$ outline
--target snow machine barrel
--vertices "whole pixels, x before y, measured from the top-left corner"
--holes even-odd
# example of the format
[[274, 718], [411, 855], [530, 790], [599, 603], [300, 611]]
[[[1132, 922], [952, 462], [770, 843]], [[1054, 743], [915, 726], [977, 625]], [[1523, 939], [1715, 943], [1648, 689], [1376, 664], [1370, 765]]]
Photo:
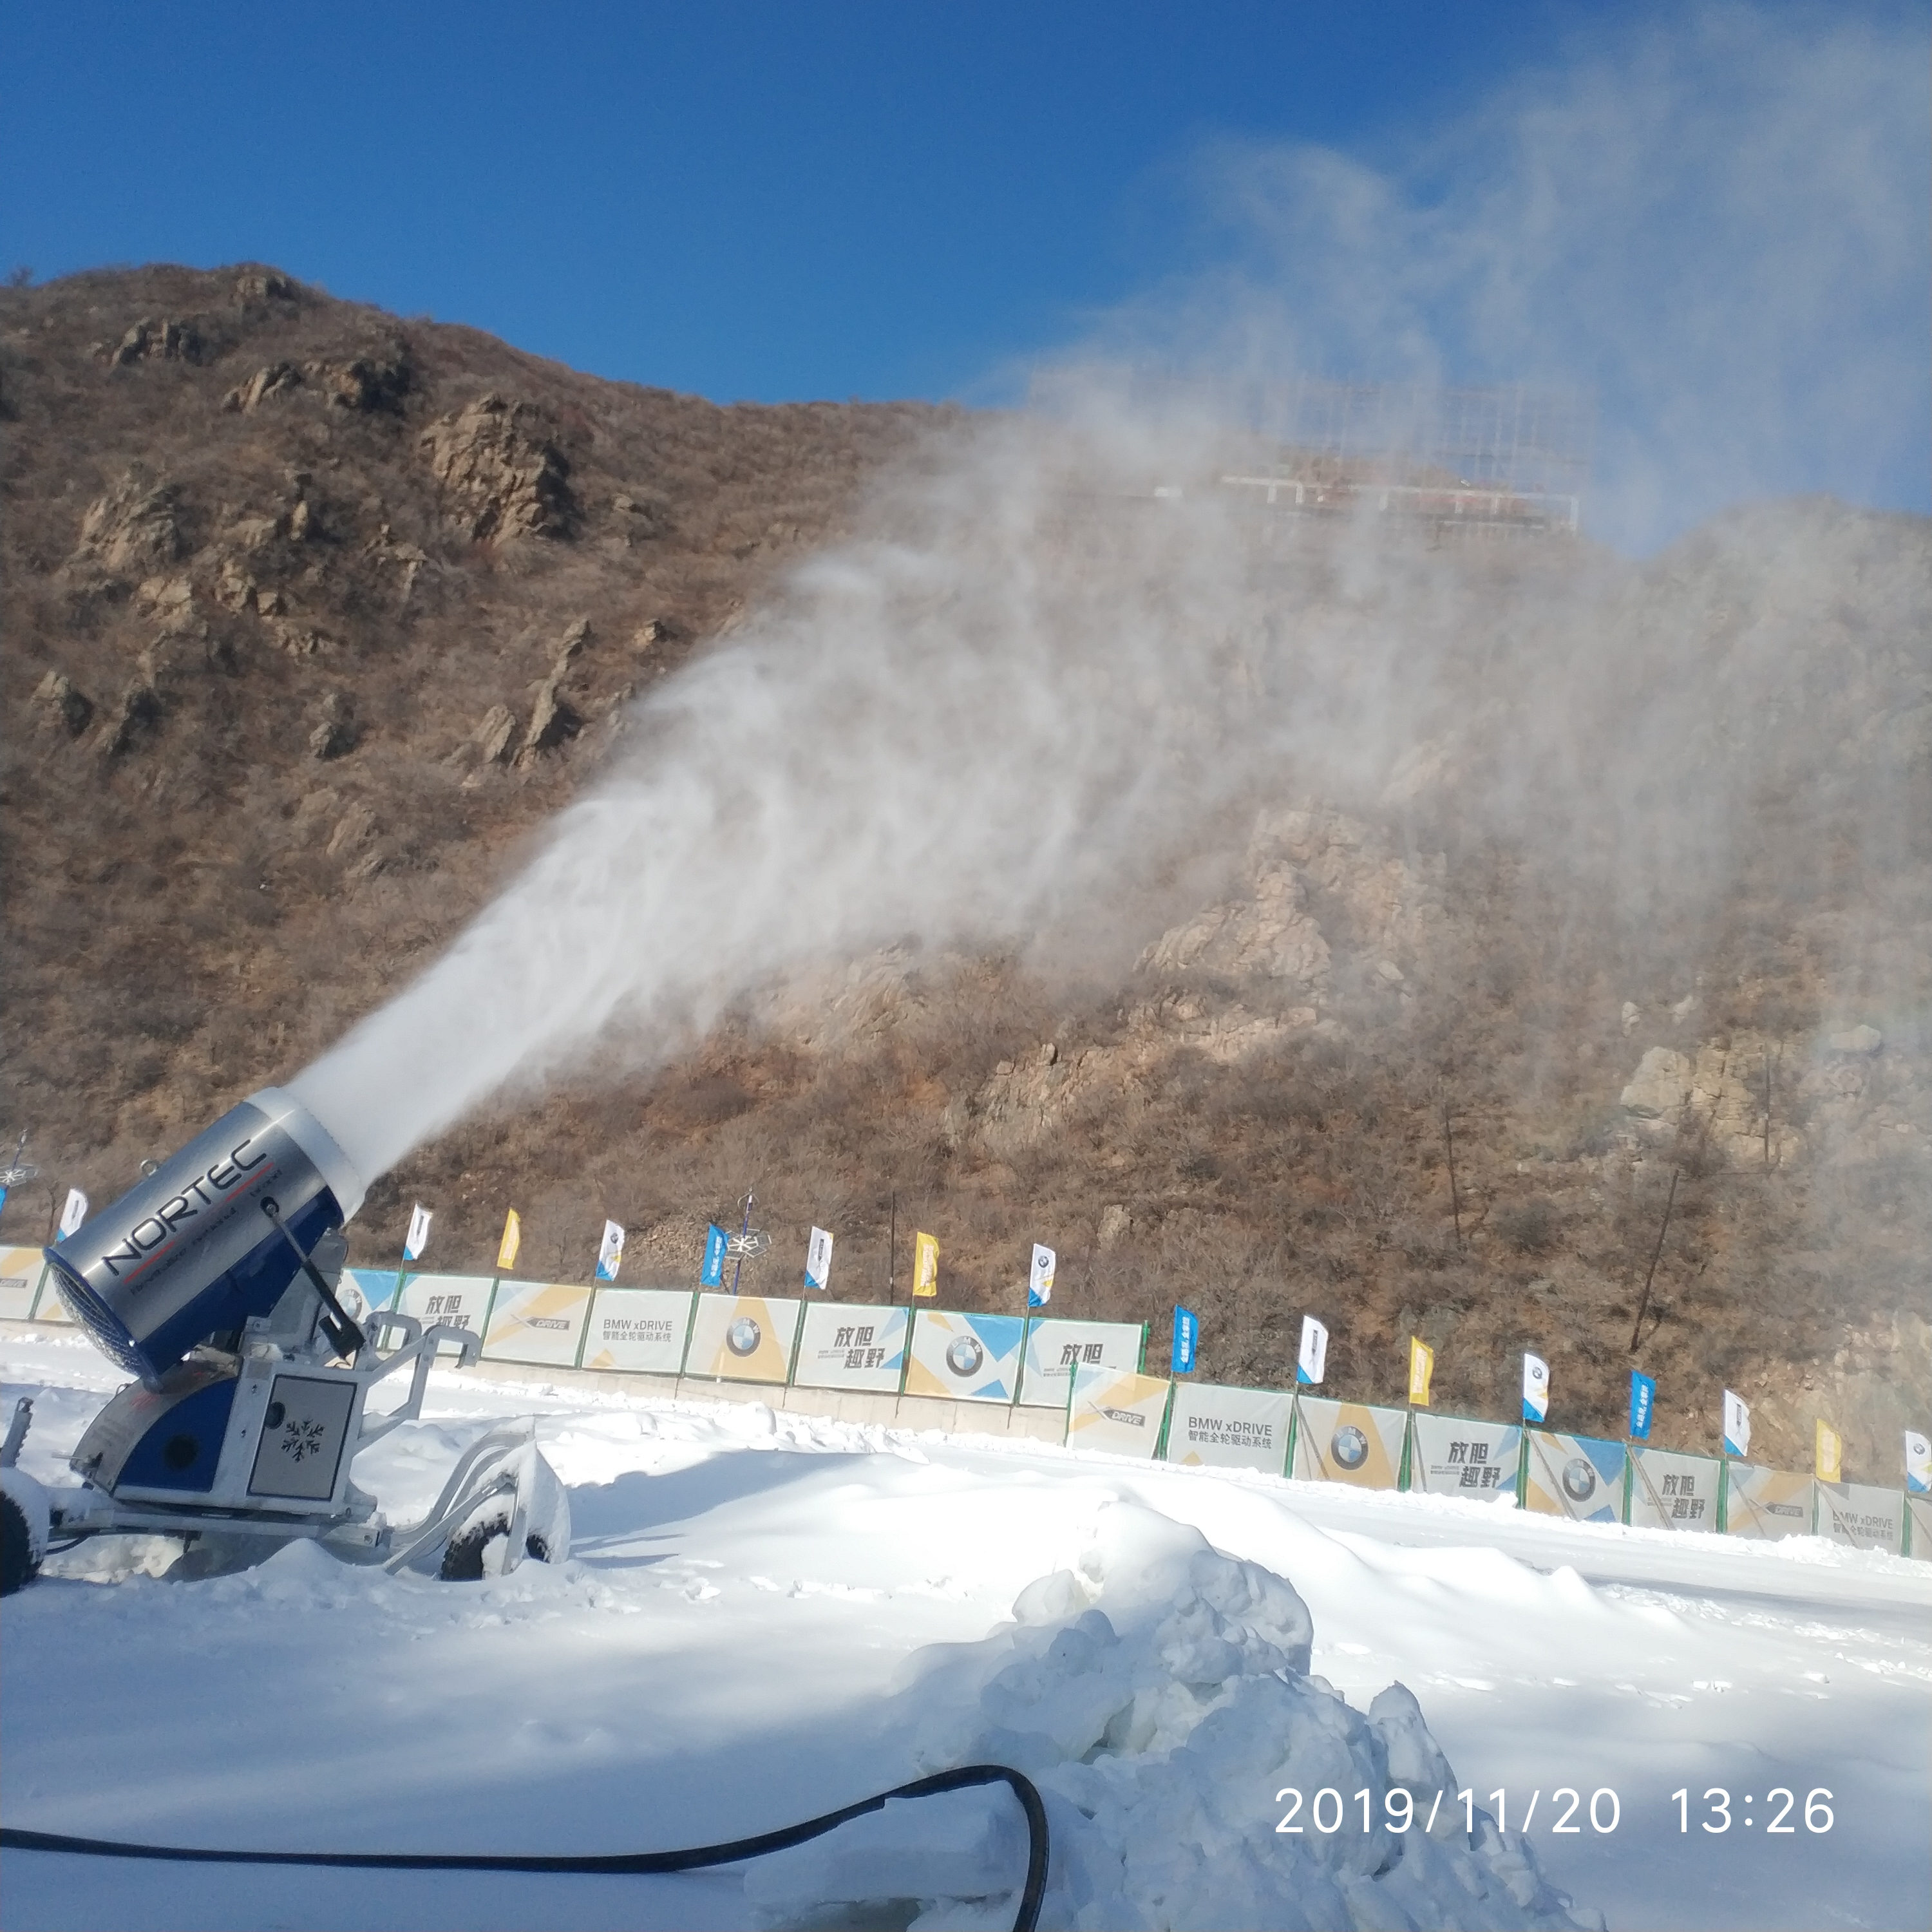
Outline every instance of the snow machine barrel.
[[362, 1203], [363, 1184], [326, 1129], [290, 1093], [267, 1088], [239, 1104], [118, 1200], [46, 1252], [62, 1300], [105, 1353], [152, 1388], [197, 1344], [271, 1313], [320, 1237], [344, 1224]]

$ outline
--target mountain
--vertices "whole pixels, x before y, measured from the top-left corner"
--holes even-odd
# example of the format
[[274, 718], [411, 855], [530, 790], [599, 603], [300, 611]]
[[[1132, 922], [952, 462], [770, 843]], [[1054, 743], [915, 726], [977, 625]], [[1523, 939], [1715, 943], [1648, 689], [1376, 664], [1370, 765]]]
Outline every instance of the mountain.
[[[1628, 1368], [1659, 1377], [1658, 1441], [1711, 1448], [1722, 1387], [1753, 1401], [1766, 1459], [1801, 1466], [1820, 1414], [1845, 1431], [1851, 1474], [1895, 1480], [1898, 1428], [1932, 1414], [1932, 547], [1925, 521], [1807, 502], [1741, 509], [1638, 565], [1570, 540], [1406, 551], [1363, 592], [1352, 534], [1311, 536], [1252, 578], [1252, 638], [1334, 635], [1318, 668], [1370, 664], [1384, 631], [1416, 630], [1388, 656], [1379, 764], [1285, 759], [1119, 886], [1105, 941], [983, 950], [904, 941], [732, 1013], [670, 1066], [629, 1073], [619, 1054], [566, 1086], [508, 1095], [381, 1178], [352, 1231], [358, 1262], [393, 1258], [412, 1199], [436, 1208], [436, 1264], [487, 1270], [506, 1208], [523, 1213], [524, 1270], [584, 1279], [606, 1214], [632, 1229], [626, 1279], [688, 1282], [706, 1220], [734, 1218], [748, 1192], [774, 1243], [746, 1286], [790, 1288], [812, 1222], [838, 1232], [834, 1293], [856, 1300], [905, 1292], [913, 1230], [938, 1234], [948, 1305], [1017, 1307], [1031, 1240], [1060, 1250], [1059, 1309], [1150, 1322], [1157, 1353], [1176, 1300], [1202, 1313], [1204, 1372], [1222, 1381], [1286, 1381], [1304, 1310], [1328, 1320], [1336, 1391], [1396, 1400], [1409, 1334], [1437, 1348], [1439, 1407], [1514, 1414], [1520, 1351], [1549, 1359], [1562, 1426], [1618, 1435]], [[564, 805], [616, 760], [652, 757], [628, 701], [731, 640], [807, 557], [854, 536], [980, 431], [974, 418], [920, 405], [719, 406], [570, 372], [458, 326], [386, 316], [250, 266], [105, 272], [0, 293], [9, 949], [5, 1090], [51, 1186], [15, 1196], [6, 1235], [34, 1240], [70, 1181], [104, 1198], [251, 1088], [290, 1076], [437, 957]], [[1199, 674], [1231, 715], [1288, 661], [1237, 640]], [[1140, 515], [1125, 488], [1069, 494], [1054, 515]], [[1257, 556], [1276, 526], [1240, 525]]]

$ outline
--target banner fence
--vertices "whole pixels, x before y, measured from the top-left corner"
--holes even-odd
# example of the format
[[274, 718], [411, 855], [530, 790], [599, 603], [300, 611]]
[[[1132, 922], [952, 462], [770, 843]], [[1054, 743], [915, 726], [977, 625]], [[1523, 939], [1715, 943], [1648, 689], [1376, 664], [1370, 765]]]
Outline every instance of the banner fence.
[[1405, 1486], [1408, 1414], [1406, 1411], [1303, 1395], [1296, 1396], [1292, 1472], [1298, 1480], [1340, 1482], [1360, 1487], [1394, 1490]]
[[[470, 1328], [492, 1361], [947, 1400], [1063, 1412], [1067, 1444], [1135, 1458], [1511, 1504], [1570, 1520], [1768, 1539], [1814, 1534], [1846, 1546], [1932, 1558], [1932, 1496], [1560, 1432], [1280, 1390], [1215, 1385], [1145, 1375], [1146, 1324], [749, 1296], [677, 1288], [573, 1284], [357, 1267], [344, 1273], [368, 1307]], [[0, 1246], [0, 1318], [70, 1324], [40, 1247]]]

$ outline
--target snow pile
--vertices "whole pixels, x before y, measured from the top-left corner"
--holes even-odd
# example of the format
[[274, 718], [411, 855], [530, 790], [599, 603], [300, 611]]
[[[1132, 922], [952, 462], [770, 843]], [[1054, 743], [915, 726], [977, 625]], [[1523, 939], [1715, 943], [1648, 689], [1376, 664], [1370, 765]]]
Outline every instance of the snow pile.
[[[932, 1647], [908, 1659], [902, 1695], [914, 1713], [918, 1761], [928, 1772], [976, 1761], [1010, 1764], [1030, 1775], [1046, 1798], [1054, 1846], [1042, 1923], [1115, 1932], [1136, 1928], [1562, 1928], [1576, 1924], [1519, 1834], [1502, 1835], [1480, 1809], [1472, 1838], [1454, 1774], [1406, 1688], [1391, 1684], [1363, 1716], [1309, 1669], [1312, 1621], [1293, 1587], [1265, 1568], [1216, 1552], [1198, 1532], [1138, 1504], [1109, 1504], [1075, 1567], [1043, 1576], [1019, 1594], [1012, 1621], [977, 1642]], [[772, 1924], [805, 1923], [831, 1906], [865, 1909], [866, 1922], [917, 1903], [919, 1932], [1010, 1923], [1012, 1889], [1024, 1865], [1024, 1832], [1010, 1796], [996, 1790], [891, 1808], [814, 1844], [761, 1862], [747, 1874], [746, 1894]], [[1340, 1795], [1341, 1817], [1325, 1799], [1318, 1831], [1313, 1801], [1324, 1790]], [[1388, 1792], [1408, 1793], [1414, 1822], [1396, 1831], [1404, 1807]], [[1362, 1790], [1369, 1792], [1370, 1828], [1362, 1828]]]

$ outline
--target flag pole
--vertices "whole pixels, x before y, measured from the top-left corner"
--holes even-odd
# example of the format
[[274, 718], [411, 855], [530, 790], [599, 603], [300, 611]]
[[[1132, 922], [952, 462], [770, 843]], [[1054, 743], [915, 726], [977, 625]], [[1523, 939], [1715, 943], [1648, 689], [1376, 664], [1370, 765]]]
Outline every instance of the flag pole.
[[896, 1304], [896, 1190], [891, 1190], [890, 1210], [888, 1293], [889, 1305]]
[[[741, 1229], [741, 1238], [748, 1234], [750, 1215], [754, 1197], [752, 1192], [747, 1192]], [[734, 1298], [737, 1296], [743, 1258], [743, 1251], [742, 1246], [735, 1262], [731, 1293]]]

